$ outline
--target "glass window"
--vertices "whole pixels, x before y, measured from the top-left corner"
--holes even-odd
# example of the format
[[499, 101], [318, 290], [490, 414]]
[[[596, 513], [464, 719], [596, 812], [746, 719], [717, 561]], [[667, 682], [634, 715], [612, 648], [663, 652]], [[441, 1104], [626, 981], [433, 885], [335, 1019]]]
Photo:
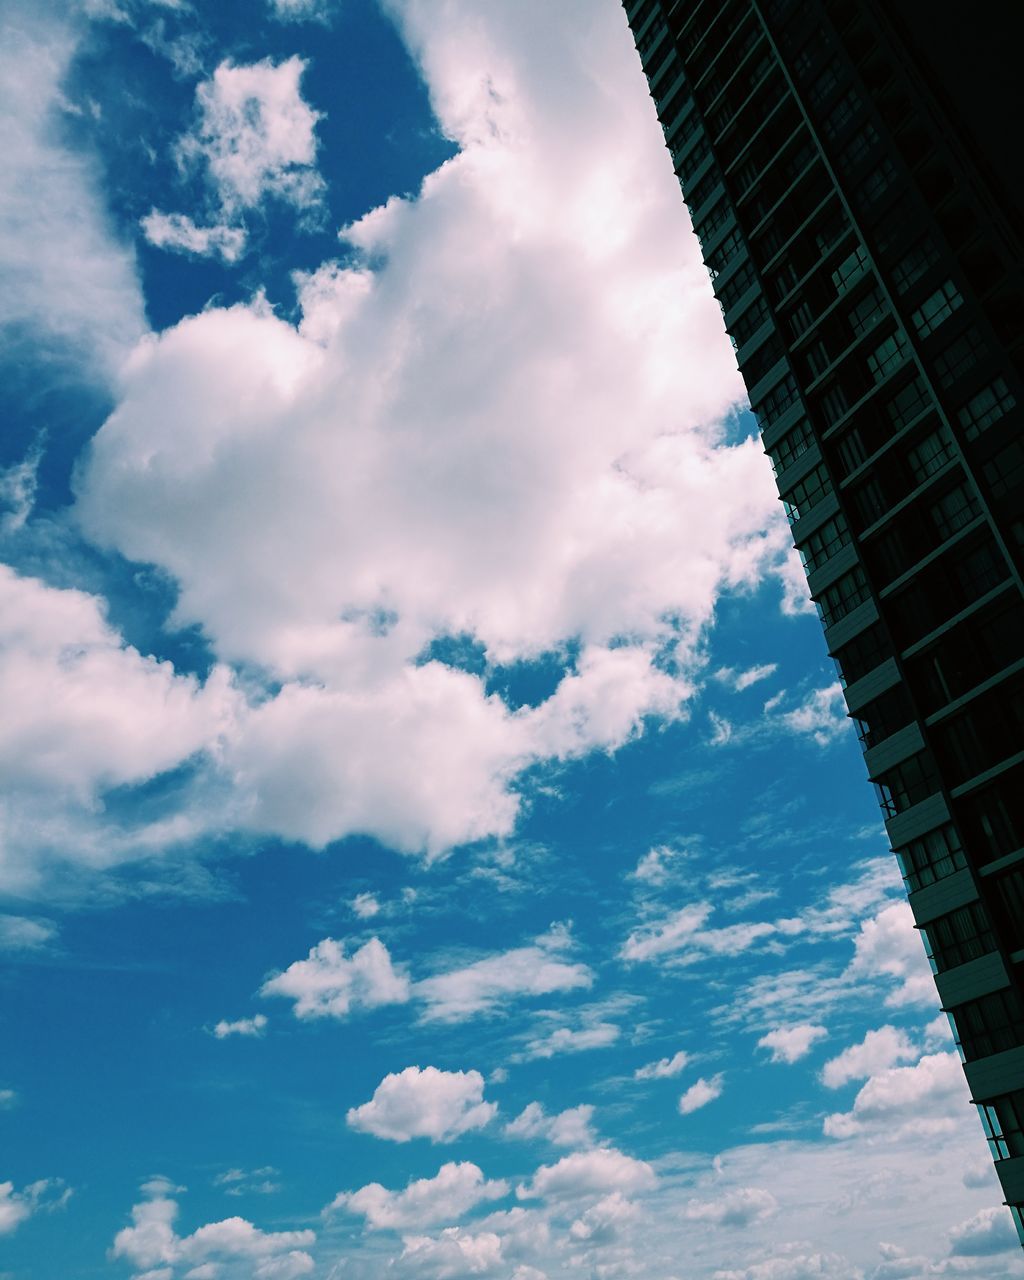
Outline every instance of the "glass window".
[[782, 495], [782, 500], [787, 519], [793, 524], [806, 514], [831, 491], [831, 485], [824, 464], [819, 464], [795, 485]]
[[835, 445], [836, 451], [844, 477], [850, 474], [866, 460], [867, 452], [860, 429], [854, 423], [845, 430]]
[[896, 177], [896, 169], [889, 157], [885, 156], [865, 177], [860, 189], [861, 203], [867, 206], [879, 199], [894, 182]]
[[1019, 994], [1010, 987], [959, 1005], [950, 1010], [956, 1040], [966, 1060], [973, 1060], [1016, 1047], [1024, 1041], [1024, 1005]]
[[928, 517], [939, 539], [943, 541], [974, 520], [980, 513], [980, 507], [975, 496], [963, 483], [946, 492], [928, 508]]
[[1010, 391], [1004, 378], [998, 377], [975, 395], [958, 411], [958, 418], [967, 438], [971, 441], [1011, 410], [1016, 404], [1016, 399]]
[[812, 107], [818, 108], [822, 103], [840, 84], [841, 64], [837, 55], [833, 57], [808, 90], [807, 98]]
[[829, 628], [871, 597], [863, 568], [857, 564], [853, 569], [821, 592], [815, 603], [823, 625]]
[[841, 684], [845, 687], [859, 680], [892, 656], [892, 647], [882, 621], [877, 621], [847, 643], [833, 656]]
[[838, 134], [842, 132], [862, 106], [862, 98], [856, 89], [850, 88], [842, 96], [828, 114], [823, 125], [823, 131], [826, 137], [834, 141]]
[[720, 286], [715, 285], [718, 296], [724, 310], [729, 311], [749, 289], [755, 282], [756, 278], [752, 264], [746, 261], [738, 267], [726, 282]]
[[880, 141], [879, 135], [874, 125], [868, 122], [853, 136], [843, 149], [841, 154], [838, 158], [839, 165], [846, 169], [852, 169], [863, 162], [867, 157], [876, 154]]
[[847, 312], [847, 319], [854, 336], [859, 337], [885, 314], [887, 309], [881, 294], [877, 287], [873, 287]]
[[772, 463], [776, 477], [814, 444], [814, 437], [807, 419], [802, 419], [767, 451]]
[[994, 1161], [998, 1162], [1004, 1159], [1024, 1154], [1024, 1091], [1017, 1091], [979, 1105], [979, 1112]]
[[953, 874], [967, 865], [966, 858], [958, 832], [952, 824], [947, 823], [895, 851], [896, 857], [908, 891], [915, 891]]
[[858, 245], [839, 265], [832, 273], [832, 280], [838, 294], [842, 295], [848, 291], [854, 282], [862, 277], [868, 269], [869, 265], [867, 251], [862, 245]]
[[941, 426], [929, 434], [906, 454], [909, 469], [915, 481], [920, 483], [944, 467], [954, 457], [954, 444], [945, 427]]
[[929, 960], [935, 973], [941, 973], [997, 950], [997, 944], [990, 920], [980, 901], [976, 901], [933, 920], [921, 930]]
[[743, 246], [742, 236], [737, 228], [730, 232], [724, 239], [706, 258], [707, 265], [714, 275], [719, 274]]
[[867, 355], [867, 366], [876, 382], [880, 382], [903, 363], [907, 355], [907, 342], [904, 334], [898, 329]]
[[701, 242], [702, 246], [706, 246], [714, 236], [727, 222], [731, 213], [731, 206], [723, 196], [695, 228], [696, 233]]
[[863, 706], [854, 715], [860, 741], [864, 750], [871, 748], [905, 727], [914, 719], [913, 712], [906, 689], [902, 684], [898, 684]]
[[1024, 484], [1024, 444], [1019, 440], [1014, 440], [997, 454], [995, 458], [984, 464], [983, 473], [990, 486], [993, 497], [999, 499], [1006, 497], [1021, 489]]
[[842, 513], [838, 513], [807, 538], [798, 548], [805, 570], [809, 574], [821, 567], [843, 547], [851, 541], [850, 530]]
[[940, 385], [946, 390], [980, 361], [986, 350], [980, 335], [976, 329], [970, 328], [947, 346], [934, 360], [934, 367]]
[[915, 377], [885, 400], [885, 409], [895, 429], [900, 430], [923, 413], [926, 409], [932, 406], [933, 402], [922, 379]]
[[936, 330], [952, 313], [962, 305], [963, 299], [953, 282], [948, 279], [924, 301], [912, 314], [912, 320], [921, 337], [926, 337]]
[[922, 751], [886, 771], [873, 781], [880, 805], [887, 816], [892, 817], [940, 790], [940, 781], [929, 751]]
[[939, 258], [938, 250], [928, 237], [923, 237], [911, 249], [892, 269], [892, 280], [899, 294], [905, 293]]
[[731, 324], [729, 328], [738, 345], [742, 345], [752, 337], [770, 318], [766, 301], [762, 294], [757, 294], [753, 301]]
[[791, 374], [786, 374], [752, 409], [760, 424], [762, 432], [780, 417], [792, 405], [797, 402], [798, 390], [795, 380]]
[[831, 426], [840, 420], [850, 407], [850, 399], [845, 387], [841, 382], [833, 381], [822, 393], [818, 402], [818, 406], [826, 425]]

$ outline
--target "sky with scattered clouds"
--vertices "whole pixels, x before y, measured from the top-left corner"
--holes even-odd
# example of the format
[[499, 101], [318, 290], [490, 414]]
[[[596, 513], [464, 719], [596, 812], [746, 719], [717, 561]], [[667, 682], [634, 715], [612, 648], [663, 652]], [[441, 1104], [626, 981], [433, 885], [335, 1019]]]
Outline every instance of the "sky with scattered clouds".
[[1021, 1280], [1024, 1268], [863, 768], [620, 6], [604, 0], [5, 0], [0, 7], [0, 95], [6, 180], [0, 187], [0, 395], [6, 428], [0, 441], [0, 952], [0, 1267], [5, 1280], [377, 1280], [617, 1280], [911, 1280], [931, 1276]]

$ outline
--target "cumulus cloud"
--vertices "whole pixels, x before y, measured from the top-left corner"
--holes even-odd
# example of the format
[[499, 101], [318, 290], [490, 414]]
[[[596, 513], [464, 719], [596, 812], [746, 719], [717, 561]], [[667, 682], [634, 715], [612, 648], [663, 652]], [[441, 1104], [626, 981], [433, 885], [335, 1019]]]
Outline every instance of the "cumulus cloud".
[[629, 1156], [614, 1148], [597, 1148], [589, 1151], [575, 1152], [563, 1157], [556, 1164], [540, 1166], [530, 1182], [517, 1188], [517, 1196], [522, 1199], [539, 1198], [559, 1199], [609, 1193], [618, 1190], [626, 1195], [649, 1190], [655, 1186], [657, 1180], [653, 1168], [647, 1163]]
[[415, 996], [426, 1003], [424, 1017], [428, 1020], [455, 1021], [491, 1011], [509, 999], [572, 990], [590, 986], [594, 977], [588, 966], [567, 960], [564, 955], [573, 946], [571, 934], [565, 926], [555, 926], [530, 945], [491, 955], [468, 965], [451, 969], [415, 983]]
[[132, 1224], [117, 1232], [111, 1250], [112, 1258], [122, 1258], [141, 1269], [168, 1268], [163, 1274], [169, 1275], [177, 1264], [197, 1268], [223, 1260], [244, 1261], [251, 1264], [254, 1280], [291, 1280], [312, 1270], [314, 1261], [306, 1250], [315, 1243], [316, 1235], [312, 1230], [265, 1232], [239, 1216], [203, 1225], [188, 1236], [178, 1236], [175, 1226], [180, 1208], [162, 1179], [150, 1185], [148, 1197], [132, 1207]]
[[855, 954], [849, 970], [851, 976], [892, 979], [897, 983], [884, 1002], [890, 1007], [912, 1007], [935, 1008], [936, 998], [934, 983], [918, 931], [914, 927], [913, 915], [909, 904], [904, 901], [887, 906], [876, 915], [862, 922], [855, 940]]
[[816, 1043], [828, 1036], [827, 1028], [817, 1024], [801, 1023], [776, 1029], [767, 1033], [758, 1040], [758, 1046], [770, 1050], [772, 1063], [793, 1063], [805, 1057]]
[[825, 746], [851, 729], [841, 685], [837, 683], [822, 689], [812, 691], [799, 706], [778, 716], [778, 722], [791, 732], [810, 736], [819, 746]]
[[750, 1265], [741, 1270], [732, 1269], [716, 1271], [712, 1280], [862, 1280], [863, 1272], [837, 1253], [821, 1251], [805, 1252], [796, 1246], [781, 1254]]
[[[395, 13], [428, 83], [441, 128], [461, 149], [411, 197], [392, 200], [344, 231], [344, 258], [298, 280], [305, 317], [297, 329], [262, 304], [206, 310], [142, 345], [127, 370], [118, 407], [97, 436], [79, 477], [77, 513], [90, 537], [132, 559], [160, 564], [181, 587], [174, 621], [200, 625], [221, 659], [267, 673], [275, 695], [257, 703], [219, 758], [238, 826], [322, 846], [357, 831], [404, 850], [438, 854], [462, 842], [511, 832], [522, 802], [515, 780], [531, 765], [620, 747], [654, 719], [679, 719], [692, 695], [701, 635], [721, 589], [755, 584], [774, 568], [788, 541], [767, 469], [754, 441], [726, 445], [721, 419], [744, 396], [698, 256], [617, 12], [538, 8], [481, 11], [460, 1], [443, 24], [412, 5]], [[301, 99], [301, 59], [242, 67], [224, 63], [199, 89], [197, 124], [182, 153], [203, 163], [219, 201], [236, 215], [268, 196], [308, 205], [315, 192], [315, 111]], [[456, 634], [478, 642], [491, 665], [569, 653], [558, 688], [541, 706], [511, 709], [478, 676], [423, 657], [434, 640]], [[573, 50], [555, 84], [536, 63], [534, 25]], [[254, 494], [273, 494], [272, 521]]]
[[458, 1227], [448, 1227], [436, 1237], [422, 1236], [408, 1236], [403, 1241], [403, 1251], [399, 1259], [399, 1266], [425, 1280], [456, 1280], [460, 1277], [493, 1275], [504, 1261], [501, 1238], [493, 1232], [480, 1232], [475, 1235]]
[[502, 1180], [487, 1180], [478, 1166], [470, 1162], [450, 1163], [442, 1165], [435, 1177], [412, 1180], [402, 1192], [391, 1191], [377, 1183], [368, 1184], [354, 1192], [340, 1192], [324, 1212], [329, 1213], [342, 1210], [363, 1216], [369, 1228], [401, 1230], [455, 1221], [480, 1203], [502, 1198], [508, 1194], [508, 1184]]
[[355, 1009], [405, 1002], [410, 998], [410, 983], [404, 972], [394, 966], [387, 947], [376, 936], [348, 956], [343, 943], [330, 938], [324, 939], [312, 948], [307, 959], [294, 962], [283, 972], [267, 980], [260, 989], [263, 996], [282, 996], [294, 1000], [294, 1014], [300, 1018], [336, 1017], [345, 1018]]
[[607, 1245], [616, 1240], [623, 1226], [636, 1221], [640, 1213], [639, 1207], [616, 1190], [604, 1197], [588, 1209], [570, 1225], [569, 1234], [572, 1240], [592, 1245]]
[[497, 1112], [497, 1105], [483, 1101], [484, 1078], [476, 1070], [449, 1072], [430, 1066], [423, 1068], [411, 1066], [398, 1073], [388, 1074], [377, 1087], [370, 1101], [347, 1111], [346, 1120], [351, 1128], [397, 1142], [405, 1142], [417, 1137], [427, 1137], [433, 1142], [450, 1142], [462, 1134], [484, 1126], [492, 1120]]
[[743, 1187], [730, 1190], [718, 1198], [711, 1200], [689, 1200], [683, 1215], [690, 1221], [710, 1222], [716, 1226], [736, 1228], [748, 1227], [774, 1214], [778, 1207], [778, 1201], [768, 1190], [756, 1187]]
[[[97, 159], [66, 145], [66, 112], [73, 107], [64, 96], [65, 79], [83, 34], [83, 25], [71, 18], [73, 6], [7, 5], [0, 16], [0, 130], [4, 138], [5, 181], [0, 196], [0, 273], [5, 281], [0, 301], [0, 322], [9, 355], [18, 353], [17, 342], [30, 338], [36, 357], [40, 342], [45, 352], [74, 361], [90, 379], [110, 380], [146, 326], [133, 254], [115, 236], [101, 192]], [[54, 17], [55, 10], [69, 16], [63, 22]]]
[[838, 1088], [852, 1080], [865, 1079], [899, 1063], [913, 1061], [920, 1055], [905, 1032], [888, 1024], [875, 1030], [869, 1030], [862, 1041], [849, 1047], [824, 1064], [821, 1075], [823, 1083], [830, 1088]]
[[540, 1102], [530, 1102], [523, 1111], [505, 1126], [503, 1132], [510, 1137], [529, 1140], [542, 1138], [558, 1146], [583, 1147], [592, 1146], [597, 1138], [591, 1126], [594, 1109], [593, 1105], [583, 1104], [552, 1115], [548, 1114]]
[[621, 1034], [621, 1028], [615, 1024], [601, 1022], [579, 1028], [558, 1027], [542, 1036], [536, 1037], [527, 1042], [524, 1056], [528, 1058], [549, 1058], [564, 1054], [581, 1052], [593, 1049], [609, 1047], [617, 1041]]
[[166, 214], [154, 209], [139, 222], [147, 242], [155, 247], [183, 253], [197, 257], [220, 257], [225, 263], [233, 263], [243, 254], [247, 237], [244, 229], [221, 223], [210, 226], [198, 226], [188, 215], [177, 213]]
[[179, 141], [179, 153], [186, 163], [202, 163], [223, 208], [229, 214], [258, 206], [270, 195], [305, 211], [319, 203], [325, 184], [316, 169], [317, 142], [315, 130], [320, 115], [303, 100], [300, 82], [307, 64], [296, 55], [277, 64], [268, 58], [246, 66], [226, 60], [196, 89], [197, 121], [194, 130]]
[[723, 1089], [723, 1075], [719, 1073], [709, 1079], [700, 1078], [681, 1095], [678, 1104], [680, 1114], [687, 1115], [707, 1105], [721, 1096]]
[[892, 1125], [902, 1118], [915, 1117], [910, 1122], [920, 1127], [924, 1122], [919, 1118], [927, 1111], [931, 1117], [928, 1123], [947, 1128], [953, 1123], [945, 1116], [956, 1100], [967, 1101], [968, 1094], [959, 1057], [954, 1052], [924, 1055], [914, 1066], [888, 1068], [871, 1077], [857, 1093], [851, 1112], [833, 1114], [825, 1118], [823, 1129], [827, 1136], [843, 1139], [862, 1132], [865, 1128]]
[[213, 1029], [213, 1035], [218, 1039], [223, 1039], [231, 1036], [252, 1037], [262, 1036], [266, 1028], [268, 1020], [264, 1014], [257, 1014], [252, 1017], [232, 1021], [221, 1020], [216, 1023]]
[[963, 1257], [984, 1256], [1019, 1248], [1019, 1242], [1009, 1211], [1001, 1205], [984, 1209], [949, 1230], [950, 1254]]
[[671, 1078], [681, 1074], [689, 1063], [690, 1057], [686, 1051], [679, 1051], [671, 1057], [666, 1057], [647, 1064], [637, 1069], [634, 1073], [634, 1078], [640, 1080]]
[[60, 1179], [43, 1179], [30, 1184], [18, 1191], [11, 1181], [0, 1182], [0, 1236], [13, 1234], [22, 1223], [38, 1212], [50, 1212], [64, 1207], [71, 1195], [71, 1188], [66, 1188]]
[[381, 907], [376, 897], [368, 892], [357, 894], [351, 904], [354, 913], [361, 919], [370, 919], [379, 914]]

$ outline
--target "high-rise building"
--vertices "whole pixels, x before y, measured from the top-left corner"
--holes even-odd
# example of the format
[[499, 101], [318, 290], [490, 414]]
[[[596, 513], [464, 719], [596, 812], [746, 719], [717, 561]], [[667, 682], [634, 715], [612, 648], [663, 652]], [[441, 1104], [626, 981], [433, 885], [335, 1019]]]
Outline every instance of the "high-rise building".
[[1024, 258], [1020, 164], [995, 141], [999, 120], [1017, 120], [1019, 39], [1005, 28], [1014, 5], [959, 5], [910, 0], [626, 0], [626, 9], [672, 157], [817, 606], [935, 975], [939, 998], [951, 1021], [1007, 1200], [1024, 1241], [1024, 388]]

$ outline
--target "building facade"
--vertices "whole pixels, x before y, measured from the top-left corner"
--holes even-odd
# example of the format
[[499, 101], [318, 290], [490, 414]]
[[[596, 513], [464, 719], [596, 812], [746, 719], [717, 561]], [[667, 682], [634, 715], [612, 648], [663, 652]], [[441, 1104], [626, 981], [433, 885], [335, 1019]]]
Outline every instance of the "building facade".
[[980, 52], [947, 21], [960, 6], [862, 0], [626, 0], [627, 16], [803, 563], [932, 966], [942, 1007], [948, 1011], [1008, 1204], [1024, 1242], [1024, 349], [1024, 284], [1019, 171], [1002, 168], [988, 129], [1005, 88], [990, 27]]

